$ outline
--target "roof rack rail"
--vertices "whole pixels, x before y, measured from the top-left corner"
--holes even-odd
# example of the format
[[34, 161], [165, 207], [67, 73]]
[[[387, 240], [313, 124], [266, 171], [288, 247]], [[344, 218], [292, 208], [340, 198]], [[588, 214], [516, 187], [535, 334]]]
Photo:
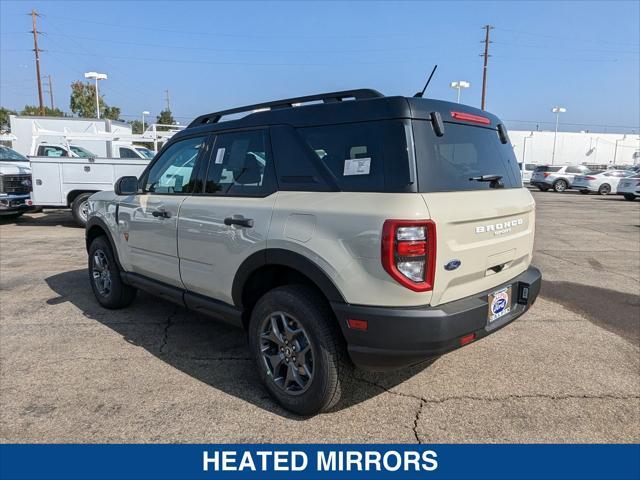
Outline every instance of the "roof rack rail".
[[286, 99], [240, 107], [207, 114], [199, 116], [189, 124], [189, 127], [198, 126], [219, 122], [221, 118], [228, 115], [256, 110], [263, 110], [267, 109], [272, 110], [292, 107], [296, 104], [318, 101], [322, 101], [325, 103], [334, 103], [343, 101], [344, 99], [351, 98], [358, 100], [385, 97], [382, 93], [372, 89], [357, 89], [334, 92], [305, 96]]

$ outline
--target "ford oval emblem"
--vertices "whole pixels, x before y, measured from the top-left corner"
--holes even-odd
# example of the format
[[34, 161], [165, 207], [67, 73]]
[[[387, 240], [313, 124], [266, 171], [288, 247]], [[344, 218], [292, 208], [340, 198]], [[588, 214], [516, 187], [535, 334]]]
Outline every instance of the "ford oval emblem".
[[445, 270], [450, 271], [457, 269], [461, 265], [461, 261], [457, 259], [452, 259], [454, 260], [451, 260], [444, 266]]

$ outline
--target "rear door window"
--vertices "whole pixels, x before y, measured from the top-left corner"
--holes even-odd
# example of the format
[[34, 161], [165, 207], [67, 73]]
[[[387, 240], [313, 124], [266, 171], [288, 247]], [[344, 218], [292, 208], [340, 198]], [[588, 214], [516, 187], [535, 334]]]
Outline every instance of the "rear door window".
[[480, 190], [490, 188], [490, 182], [480, 182], [471, 178], [488, 175], [499, 175], [505, 188], [522, 188], [521, 174], [511, 144], [501, 144], [497, 130], [480, 127], [446, 122], [443, 137], [436, 136], [430, 122], [418, 120], [414, 122], [414, 138], [416, 149], [419, 188], [421, 192], [439, 192], [469, 190]]
[[337, 180], [339, 188], [343, 191], [395, 192], [406, 191], [411, 186], [410, 157], [413, 153], [407, 146], [407, 124], [399, 120], [389, 120], [311, 127], [298, 129], [299, 133], [313, 152], [326, 166]]

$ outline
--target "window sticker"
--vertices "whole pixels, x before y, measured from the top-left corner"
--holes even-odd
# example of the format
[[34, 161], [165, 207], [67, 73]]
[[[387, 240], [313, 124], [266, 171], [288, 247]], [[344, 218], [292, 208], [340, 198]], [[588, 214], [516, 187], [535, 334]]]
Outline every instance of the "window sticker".
[[217, 164], [222, 164], [223, 162], [226, 149], [227, 148], [222, 147], [217, 150], [215, 161], [214, 163]]
[[343, 174], [344, 176], [361, 175], [368, 175], [370, 172], [370, 168], [371, 158], [359, 158], [357, 159], [348, 159], [344, 161], [344, 169]]

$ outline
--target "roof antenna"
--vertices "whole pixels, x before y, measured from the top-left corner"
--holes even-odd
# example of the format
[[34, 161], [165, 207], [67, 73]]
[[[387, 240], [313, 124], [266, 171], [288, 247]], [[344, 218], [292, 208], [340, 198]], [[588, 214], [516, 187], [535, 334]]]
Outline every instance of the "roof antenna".
[[421, 98], [422, 98], [434, 74], [437, 68], [437, 64], [435, 64], [433, 69], [422, 91], [415, 94], [414, 97]]

